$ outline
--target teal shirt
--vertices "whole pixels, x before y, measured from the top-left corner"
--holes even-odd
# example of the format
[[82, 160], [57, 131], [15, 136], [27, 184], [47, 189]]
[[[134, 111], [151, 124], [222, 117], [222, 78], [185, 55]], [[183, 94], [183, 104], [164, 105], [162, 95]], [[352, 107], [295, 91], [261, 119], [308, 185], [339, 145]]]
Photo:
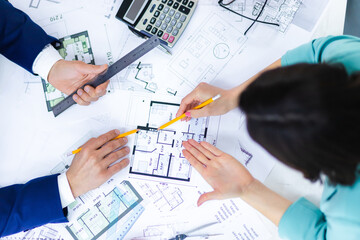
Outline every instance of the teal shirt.
[[[282, 217], [279, 224], [279, 234], [282, 239], [301, 240], [323, 239], [332, 240], [360, 240], [360, 175], [358, 174], [356, 182], [351, 186], [335, 185], [334, 187], [325, 180], [324, 189], [319, 208], [305, 198], [301, 198], [291, 205], [286, 211]], [[282, 66], [290, 65], [298, 63], [327, 63], [331, 64], [342, 63], [349, 74], [360, 71], [360, 39], [352, 36], [332, 36], [314, 40], [295, 49], [287, 52], [281, 59]]]

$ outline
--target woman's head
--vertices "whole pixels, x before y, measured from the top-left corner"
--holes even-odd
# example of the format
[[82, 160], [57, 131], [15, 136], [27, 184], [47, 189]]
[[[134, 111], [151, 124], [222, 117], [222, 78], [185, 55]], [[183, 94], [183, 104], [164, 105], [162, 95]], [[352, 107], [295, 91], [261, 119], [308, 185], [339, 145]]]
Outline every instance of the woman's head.
[[239, 106], [245, 113], [247, 117], [247, 125], [250, 136], [274, 156], [284, 163], [303, 172], [308, 179], [315, 181], [319, 179], [321, 173], [327, 175], [332, 183], [349, 185], [353, 183], [356, 177], [356, 168], [360, 161], [360, 75], [348, 76], [344, 68], [323, 64], [298, 64], [268, 71], [259, 76], [241, 95], [239, 99]]

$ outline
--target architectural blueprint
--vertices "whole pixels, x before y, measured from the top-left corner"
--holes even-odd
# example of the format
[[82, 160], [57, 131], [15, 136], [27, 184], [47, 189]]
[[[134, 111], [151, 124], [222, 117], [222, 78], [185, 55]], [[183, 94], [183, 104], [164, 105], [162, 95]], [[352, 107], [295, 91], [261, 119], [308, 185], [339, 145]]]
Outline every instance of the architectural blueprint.
[[[82, 61], [89, 64], [95, 64], [94, 58], [90, 42], [89, 36], [87, 31], [75, 34], [59, 39], [59, 43], [55, 47], [58, 51], [63, 59], [71, 61], [76, 60]], [[66, 97], [66, 95], [53, 87], [50, 83], [43, 79], [42, 78], [42, 83], [44, 91], [48, 111], [52, 111], [52, 108]]]
[[70, 236], [65, 232], [67, 231], [64, 232], [63, 226], [60, 227], [59, 224], [47, 224], [47, 225], [36, 228], [25, 232], [21, 232], [7, 237], [0, 238], [2, 240], [38, 240], [42, 239], [51, 240], [64, 240], [68, 238], [65, 238]]
[[[280, 25], [279, 27], [271, 26], [272, 27], [280, 32], [284, 33], [290, 24], [292, 23], [295, 16], [303, 1], [304, 0], [268, 0], [267, 4], [264, 9], [261, 16], [260, 16], [259, 20], [273, 23], [277, 23]], [[237, 0], [227, 6], [227, 7], [234, 11], [244, 15], [255, 20], [258, 15], [266, 0]], [[230, 18], [234, 22], [242, 22], [242, 17], [236, 15], [227, 10], [220, 8], [220, 9], [228, 14]], [[212, 1], [203, 2], [200, 4], [207, 5], [219, 5], [217, 0]], [[245, 30], [250, 23], [251, 25], [251, 20], [246, 20], [240, 24], [245, 26]]]
[[[157, 130], [158, 127], [174, 118], [180, 104], [150, 100], [149, 104], [148, 119], [146, 125], [136, 127], [140, 130], [136, 134], [131, 157], [130, 174], [152, 177], [158, 178], [159, 181], [175, 180], [177, 181], [190, 182], [192, 167], [182, 154], [182, 142], [191, 139], [198, 141], [212, 141], [207, 138], [209, 123], [209, 118], [192, 119], [188, 122], [177, 122], [162, 130]], [[215, 117], [213, 122], [220, 123]], [[214, 137], [209, 138], [214, 140]]]
[[245, 44], [246, 39], [237, 29], [217, 14], [213, 13], [202, 23], [200, 28], [194, 33], [184, 48], [179, 51], [172, 59], [169, 64], [169, 69], [182, 80], [192, 87], [194, 87], [201, 82], [211, 82], [223, 69], [231, 59], [241, 48]]
[[93, 190], [77, 198], [75, 202], [68, 207], [69, 213], [68, 217], [69, 221], [66, 228], [75, 240], [100, 239], [107, 239], [111, 235], [116, 233], [118, 239], [122, 239], [141, 214], [144, 209], [139, 203], [143, 200], [142, 198], [131, 184], [129, 181], [123, 181], [119, 184], [114, 185], [115, 179], [111, 179], [98, 189]]

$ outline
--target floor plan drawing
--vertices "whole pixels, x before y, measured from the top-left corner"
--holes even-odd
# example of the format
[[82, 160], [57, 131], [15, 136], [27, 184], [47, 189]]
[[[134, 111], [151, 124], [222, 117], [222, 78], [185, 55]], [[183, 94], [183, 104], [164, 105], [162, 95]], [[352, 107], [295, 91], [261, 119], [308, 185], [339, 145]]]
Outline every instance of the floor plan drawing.
[[3, 240], [37, 240], [44, 239], [59, 240], [63, 240], [67, 238], [65, 237], [68, 237], [67, 233], [60, 229], [64, 226], [58, 226], [63, 224], [48, 224], [43, 226], [23, 232], [9, 236], [1, 238], [0, 239]]
[[206, 140], [207, 126], [206, 118], [193, 119], [187, 123], [176, 123], [163, 130], [157, 130], [158, 127], [174, 118], [179, 105], [171, 103], [151, 101], [148, 122], [146, 126], [138, 126], [139, 131], [136, 133], [131, 160], [130, 173], [135, 174], [175, 180], [185, 181], [189, 182], [191, 175], [191, 167], [189, 163], [182, 154], [182, 141], [193, 139], [199, 142]]
[[[140, 204], [143, 199], [131, 184], [129, 181], [122, 181], [109, 191], [97, 189], [91, 191], [76, 199], [76, 201], [69, 206], [69, 223], [66, 227], [72, 237], [76, 240], [99, 239], [103, 234], [108, 235], [111, 233], [118, 233], [117, 238], [119, 239], [119, 231], [123, 237], [135, 222], [144, 210], [144, 209]], [[112, 231], [109, 229], [116, 226], [116, 230]], [[108, 239], [105, 235], [104, 239]]]
[[239, 159], [241, 163], [247, 167], [251, 161], [253, 157], [253, 154], [251, 153], [242, 146], [239, 140], [238, 139], [239, 149], [239, 154], [235, 157], [241, 158]]
[[[77, 60], [82, 61], [89, 64], [95, 64], [94, 58], [90, 42], [89, 36], [87, 31], [78, 33], [59, 39], [60, 44], [56, 45], [55, 47], [63, 58], [63, 59], [71, 61], [72, 60]], [[50, 83], [43, 79], [42, 78], [42, 83], [46, 100], [46, 104], [48, 109], [48, 111], [52, 111], [52, 108], [66, 97], [66, 95], [52, 86]]]
[[151, 184], [146, 182], [139, 182], [139, 185], [141, 189], [145, 194], [147, 196], [160, 212], [167, 212], [172, 211], [179, 207], [180, 205], [184, 203], [183, 193], [181, 189], [175, 186], [170, 185], [166, 183]]
[[[302, 0], [271, 0], [266, 5], [262, 14], [260, 18], [264, 21], [276, 23], [280, 25], [278, 28], [280, 32], [285, 32], [288, 27], [292, 22], [295, 16], [295, 15], [302, 3]], [[255, 18], [257, 17], [264, 3], [263, 1], [255, 0], [251, 11], [252, 13], [252, 17]]]
[[194, 87], [201, 82], [211, 82], [223, 69], [234, 55], [237, 54], [246, 41], [246, 37], [233, 26], [217, 14], [213, 12], [204, 22], [195, 34], [193, 34], [188, 44], [173, 57], [169, 64], [169, 70], [175, 74], [189, 85]]

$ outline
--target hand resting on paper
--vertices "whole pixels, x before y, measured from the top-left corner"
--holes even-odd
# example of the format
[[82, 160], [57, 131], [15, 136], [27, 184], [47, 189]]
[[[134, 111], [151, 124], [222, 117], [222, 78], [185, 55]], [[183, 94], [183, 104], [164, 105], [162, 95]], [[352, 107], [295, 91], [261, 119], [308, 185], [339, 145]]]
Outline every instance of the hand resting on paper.
[[199, 143], [192, 139], [182, 143], [184, 147], [183, 153], [185, 157], [190, 163], [214, 189], [214, 191], [201, 195], [198, 201], [198, 206], [209, 200], [217, 200], [236, 197], [240, 197], [255, 180], [246, 168], [237, 160], [231, 156], [221, 151], [210, 143], [204, 142]]
[[[91, 190], [100, 186], [112, 176], [124, 168], [129, 164], [129, 159], [124, 157], [129, 154], [129, 147], [125, 146], [127, 142], [127, 138], [121, 138], [112, 140], [121, 133], [117, 130], [113, 130], [96, 138], [92, 138], [82, 146], [82, 150], [77, 154], [76, 154], [70, 167], [66, 174], [70, 187], [74, 197], [75, 198]], [[113, 163], [122, 158], [124, 158], [120, 162], [113, 164]]]

